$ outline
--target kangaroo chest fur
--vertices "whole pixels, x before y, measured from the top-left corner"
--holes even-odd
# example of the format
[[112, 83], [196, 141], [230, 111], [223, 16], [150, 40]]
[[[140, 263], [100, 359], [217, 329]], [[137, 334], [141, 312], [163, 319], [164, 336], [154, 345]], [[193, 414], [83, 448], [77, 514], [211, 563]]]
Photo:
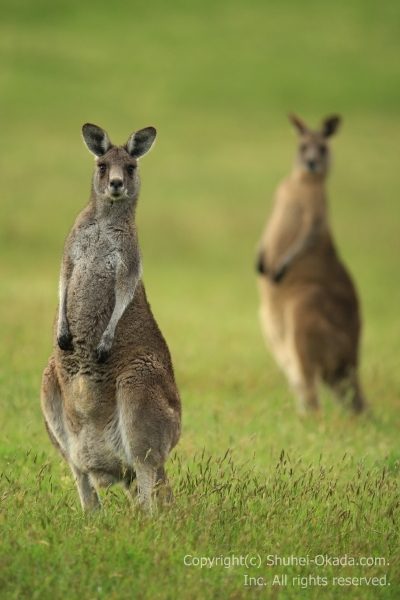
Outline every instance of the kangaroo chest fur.
[[324, 192], [322, 186], [293, 181], [289, 178], [282, 183], [277, 191], [273, 210], [265, 231], [264, 238], [265, 248], [269, 263], [274, 265], [278, 259], [284, 255], [287, 250], [300, 236], [304, 235], [302, 231], [307, 220], [310, 224], [315, 221], [319, 223], [314, 245], [328, 230]]
[[98, 342], [106, 324], [112, 312], [115, 300], [115, 280], [117, 267], [123, 262], [122, 244], [123, 233], [117, 232], [106, 225], [96, 222], [92, 222], [80, 229], [70, 249], [71, 257], [74, 265], [68, 289], [67, 304], [67, 315], [70, 326], [71, 332], [78, 345], [93, 349]]
[[[55, 343], [61, 379], [66, 390], [66, 407], [77, 424], [92, 416], [101, 422], [110, 417], [113, 404], [106, 400], [113, 395], [115, 386], [115, 376], [112, 358], [106, 366], [98, 363], [95, 352], [115, 306], [115, 294], [116, 272], [124, 263], [124, 257], [129, 251], [133, 253], [137, 250], [131, 242], [131, 249], [129, 243], [133, 237], [129, 225], [109, 223], [93, 218], [88, 218], [84, 213], [79, 217], [66, 251], [73, 266], [68, 284], [66, 313], [73, 344], [73, 350], [69, 352], [61, 352]], [[115, 351], [118, 346], [118, 329], [113, 344]], [[101, 410], [102, 401], [105, 406]]]

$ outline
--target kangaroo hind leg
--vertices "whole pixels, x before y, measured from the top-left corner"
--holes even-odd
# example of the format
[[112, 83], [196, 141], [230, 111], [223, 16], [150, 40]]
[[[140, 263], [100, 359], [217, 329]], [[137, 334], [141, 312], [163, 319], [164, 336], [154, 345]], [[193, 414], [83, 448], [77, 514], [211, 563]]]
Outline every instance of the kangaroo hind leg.
[[69, 454], [70, 441], [67, 430], [65, 426], [62, 394], [55, 368], [55, 362], [53, 356], [49, 362], [43, 373], [41, 392], [41, 407], [49, 437], [53, 444], [60, 452], [69, 465], [75, 477], [82, 507], [84, 510], [96, 508], [101, 504], [96, 491], [90, 479], [88, 474], [82, 472], [71, 462]]
[[126, 459], [136, 473], [137, 491], [137, 502], [144, 509], [151, 512], [154, 505], [154, 494], [159, 495], [159, 488], [167, 484], [164, 468], [164, 463], [171, 446], [172, 432], [165, 400], [162, 394], [162, 386], [154, 383], [157, 379], [157, 373], [151, 373], [151, 377], [141, 371], [140, 377], [127, 375], [120, 378], [117, 385], [117, 399], [121, 439]]
[[71, 471], [74, 475], [82, 508], [86, 512], [95, 510], [100, 508], [101, 504], [98, 493], [90, 476], [90, 474], [82, 472], [82, 471], [72, 464], [70, 464]]
[[310, 353], [309, 348], [307, 332], [296, 326], [291, 326], [292, 335], [288, 335], [286, 341], [286, 360], [284, 369], [292, 389], [297, 399], [297, 407], [299, 414], [304, 414], [310, 412], [316, 412], [319, 408], [319, 402], [316, 381], [317, 370]]
[[55, 368], [55, 362], [53, 356], [49, 361], [47, 366], [43, 372], [41, 390], [41, 407], [45, 422], [46, 428], [52, 443], [61, 453], [64, 459], [68, 461], [68, 438], [64, 422], [62, 395]]
[[347, 367], [337, 371], [332, 375], [325, 378], [326, 382], [331, 388], [334, 393], [344, 405], [352, 409], [354, 413], [361, 413], [366, 407], [365, 399], [359, 381], [357, 372], [355, 367]]

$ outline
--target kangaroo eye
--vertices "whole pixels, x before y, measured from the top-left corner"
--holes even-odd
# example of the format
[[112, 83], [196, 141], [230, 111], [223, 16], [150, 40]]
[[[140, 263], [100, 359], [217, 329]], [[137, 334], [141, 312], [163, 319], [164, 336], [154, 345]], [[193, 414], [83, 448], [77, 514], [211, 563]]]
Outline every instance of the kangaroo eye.
[[307, 149], [307, 145], [306, 144], [302, 144], [301, 143], [300, 148], [301, 153], [305, 153], [306, 149]]
[[133, 165], [128, 165], [127, 170], [128, 174], [131, 176], [133, 175], [136, 167]]
[[99, 166], [98, 164], [99, 171], [101, 175], [104, 175], [106, 171], [106, 165], [104, 164], [100, 164]]
[[320, 144], [319, 149], [321, 156], [324, 156], [325, 155], [327, 150], [326, 146], [322, 145], [321, 146]]

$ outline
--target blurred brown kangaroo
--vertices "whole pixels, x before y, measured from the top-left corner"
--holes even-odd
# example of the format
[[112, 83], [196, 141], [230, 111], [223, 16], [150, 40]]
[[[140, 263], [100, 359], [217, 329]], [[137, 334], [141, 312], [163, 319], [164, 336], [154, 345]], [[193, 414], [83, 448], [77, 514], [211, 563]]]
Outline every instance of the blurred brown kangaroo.
[[168, 486], [164, 467], [165, 459], [180, 437], [181, 406], [168, 348], [152, 314], [141, 278], [142, 268], [134, 217], [140, 186], [137, 160], [150, 149], [156, 136], [156, 129], [149, 127], [132, 134], [124, 146], [113, 146], [105, 131], [95, 125], [83, 125], [83, 139], [96, 158], [90, 202], [79, 215], [65, 243], [59, 286], [59, 310], [54, 329], [53, 353], [43, 374], [41, 404], [49, 436], [68, 463], [76, 479], [82, 507], [88, 509], [99, 507], [98, 487], [120, 482], [124, 484], [127, 492], [132, 494], [131, 482], [137, 478], [138, 502], [147, 509], [151, 509], [153, 492], [157, 481], [168, 495]]
[[328, 140], [337, 130], [340, 120], [338, 116], [326, 117], [319, 131], [311, 131], [299, 117], [289, 116], [299, 135], [299, 145], [293, 171], [277, 188], [273, 210], [262, 237], [256, 264], [261, 299], [260, 314], [263, 332], [279, 365], [286, 375], [297, 398], [300, 412], [319, 408], [317, 383], [320, 379], [333, 389], [337, 396], [351, 405], [354, 411], [360, 412], [365, 404], [358, 377], [359, 345], [361, 326], [358, 298], [351, 278], [337, 253], [329, 224], [325, 185], [330, 159]]

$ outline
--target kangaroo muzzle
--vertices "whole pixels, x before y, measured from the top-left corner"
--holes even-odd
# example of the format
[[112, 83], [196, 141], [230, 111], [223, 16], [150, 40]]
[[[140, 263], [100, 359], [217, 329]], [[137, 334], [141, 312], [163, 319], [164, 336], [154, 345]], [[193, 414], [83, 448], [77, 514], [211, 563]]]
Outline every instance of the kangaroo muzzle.
[[122, 169], [116, 166], [113, 166], [110, 171], [108, 187], [109, 192], [111, 197], [119, 197], [124, 194], [125, 189]]

